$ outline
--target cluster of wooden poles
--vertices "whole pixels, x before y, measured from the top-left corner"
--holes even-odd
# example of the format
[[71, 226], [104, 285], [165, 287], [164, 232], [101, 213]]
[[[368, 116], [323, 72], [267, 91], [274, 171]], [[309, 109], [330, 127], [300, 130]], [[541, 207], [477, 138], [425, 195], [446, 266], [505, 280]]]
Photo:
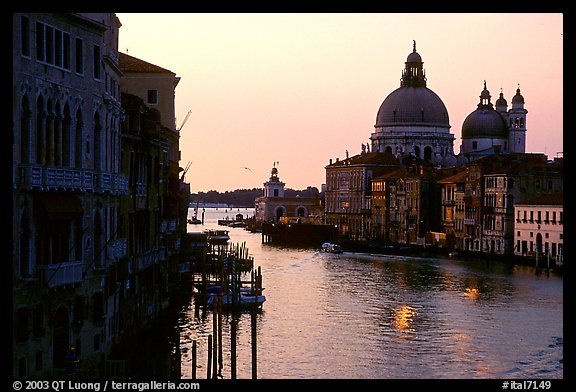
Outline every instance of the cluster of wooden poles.
[[[208, 336], [206, 379], [213, 379], [222, 378], [223, 359], [222, 350], [222, 324], [223, 304], [222, 295], [229, 292], [238, 293], [242, 283], [241, 278], [243, 268], [237, 268], [231, 264], [225, 267], [223, 261], [225, 254], [231, 263], [238, 261], [253, 260], [248, 254], [248, 250], [243, 243], [242, 246], [221, 247], [217, 253], [220, 260], [218, 271], [212, 282], [224, 289], [218, 292], [217, 299], [212, 303], [213, 317], [212, 333]], [[237, 374], [236, 359], [238, 309], [233, 306], [228, 308], [232, 312], [230, 320], [231, 360], [231, 379], [236, 379]], [[257, 331], [256, 326], [258, 303], [248, 308], [251, 314], [251, 343], [252, 365], [252, 379], [257, 379]], [[201, 285], [202, 291], [195, 299], [195, 317], [199, 317], [199, 310], [201, 303], [205, 304], [208, 281], [210, 280], [203, 269]], [[250, 282], [252, 289], [261, 294], [262, 290], [262, 275], [260, 265], [257, 272], [250, 268], [251, 277]], [[197, 342], [195, 339], [192, 343], [192, 379], [197, 379]]]
[[[213, 311], [212, 334], [208, 334], [207, 355], [206, 379], [213, 379], [222, 378], [223, 358], [222, 349], [223, 351], [222, 337], [223, 333], [222, 328], [222, 311], [221, 300], [222, 294], [220, 291], [218, 301], [214, 301], [213, 306]], [[230, 353], [231, 357], [230, 370], [230, 379], [236, 379], [237, 375], [236, 358], [238, 316], [233, 314], [230, 319], [230, 338], [231, 344]], [[257, 379], [257, 330], [256, 325], [257, 307], [255, 306], [250, 309], [251, 317], [251, 345], [252, 367], [252, 379]], [[197, 379], [197, 341], [193, 339], [192, 346], [192, 379]]]

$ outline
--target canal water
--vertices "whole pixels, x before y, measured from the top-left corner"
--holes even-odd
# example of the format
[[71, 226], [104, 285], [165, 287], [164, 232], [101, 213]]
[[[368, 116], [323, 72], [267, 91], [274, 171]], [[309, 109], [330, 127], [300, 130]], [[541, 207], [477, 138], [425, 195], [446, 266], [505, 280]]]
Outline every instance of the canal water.
[[[257, 317], [257, 374], [259, 379], [488, 379], [563, 378], [563, 278], [547, 271], [527, 266], [514, 266], [501, 263], [362, 254], [358, 253], [326, 254], [317, 249], [285, 247], [262, 243], [261, 234], [248, 232], [242, 228], [229, 228], [232, 243], [245, 243], [262, 272], [264, 292], [267, 299]], [[206, 378], [208, 335], [213, 334], [212, 311], [201, 312], [196, 318], [192, 303], [181, 311], [178, 323], [181, 359], [181, 375], [185, 380], [192, 377], [192, 341], [197, 343], [197, 378]], [[222, 378], [230, 379], [231, 317], [237, 318], [237, 379], [252, 378], [251, 315], [247, 312], [234, 316], [224, 313], [222, 338], [223, 356]], [[239, 213], [251, 218], [254, 209], [206, 208], [203, 225], [188, 225], [188, 231], [199, 231], [209, 228], [224, 228], [217, 225], [217, 219], [232, 218]]]

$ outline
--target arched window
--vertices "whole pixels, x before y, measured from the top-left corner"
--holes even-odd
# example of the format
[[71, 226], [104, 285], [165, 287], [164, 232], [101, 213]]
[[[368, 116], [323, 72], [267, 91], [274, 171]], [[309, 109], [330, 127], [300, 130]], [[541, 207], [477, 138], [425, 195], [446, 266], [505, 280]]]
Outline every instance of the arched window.
[[39, 95], [37, 102], [36, 128], [36, 163], [41, 165], [45, 164], [46, 160], [45, 141], [46, 143], [45, 134], [45, 119], [44, 104], [42, 95]]
[[281, 207], [277, 207], [275, 213], [276, 216], [275, 217], [277, 222], [279, 221], [282, 216], [284, 216], [284, 208], [280, 206]]
[[54, 125], [54, 164], [61, 166], [62, 164], [62, 117], [60, 109], [60, 103], [57, 101], [55, 105]]
[[99, 212], [96, 212], [94, 220], [94, 242], [93, 253], [96, 267], [101, 267], [103, 263], [103, 257], [105, 253], [103, 250], [104, 243], [103, 238], [103, 229], [102, 220]]
[[54, 165], [55, 152], [54, 125], [54, 115], [52, 101], [51, 99], [48, 99], [46, 109], [47, 113], [46, 120], [46, 150], [47, 148], [46, 157], [46, 165]]
[[31, 273], [30, 259], [31, 237], [31, 233], [29, 225], [29, 220], [27, 211], [26, 210], [21, 214], [20, 225], [19, 248], [19, 273], [20, 277], [25, 278], [30, 277]]
[[102, 160], [102, 128], [100, 119], [100, 115], [97, 111], [94, 116], [94, 155], [93, 159], [94, 165], [94, 170], [102, 170], [101, 164]]
[[81, 109], [78, 109], [76, 113], [76, 117], [75, 140], [75, 167], [79, 169], [83, 167], [83, 125], [82, 114]]
[[21, 113], [20, 126], [21, 132], [20, 149], [20, 162], [26, 164], [31, 163], [30, 150], [30, 123], [31, 113], [30, 109], [27, 95], [25, 94], [22, 99], [21, 104]]
[[428, 146], [427, 145], [424, 149], [424, 160], [428, 160], [427, 161], [431, 160], [432, 156], [432, 147]]
[[69, 106], [67, 103], [64, 107], [64, 110], [62, 122], [62, 130], [61, 128], [62, 134], [62, 165], [67, 167], [71, 167], [70, 156], [71, 149], [70, 140], [70, 134], [71, 128], [70, 130], [71, 119]]

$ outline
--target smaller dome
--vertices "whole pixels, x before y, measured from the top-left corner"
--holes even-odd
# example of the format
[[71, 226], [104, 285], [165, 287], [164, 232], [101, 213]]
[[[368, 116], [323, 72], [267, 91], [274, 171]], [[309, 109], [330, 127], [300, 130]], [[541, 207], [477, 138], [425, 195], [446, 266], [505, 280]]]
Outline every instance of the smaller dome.
[[422, 62], [422, 58], [421, 57], [418, 53], [414, 51], [415, 52], [410, 53], [407, 58], [407, 62]]
[[468, 115], [464, 121], [462, 127], [462, 138], [490, 137], [495, 138], [508, 138], [508, 128], [504, 119], [498, 112], [492, 109], [478, 109]]
[[496, 106], [507, 106], [507, 102], [503, 95], [503, 93], [501, 92], [498, 99], [496, 101]]
[[421, 56], [417, 53], [416, 48], [416, 42], [414, 39], [413, 44], [413, 52], [408, 55], [406, 62], [411, 63], [418, 62], [422, 62], [422, 60]]
[[518, 88], [515, 95], [512, 99], [512, 103], [515, 104], [524, 104], [524, 98], [521, 94], [520, 92], [520, 88]]

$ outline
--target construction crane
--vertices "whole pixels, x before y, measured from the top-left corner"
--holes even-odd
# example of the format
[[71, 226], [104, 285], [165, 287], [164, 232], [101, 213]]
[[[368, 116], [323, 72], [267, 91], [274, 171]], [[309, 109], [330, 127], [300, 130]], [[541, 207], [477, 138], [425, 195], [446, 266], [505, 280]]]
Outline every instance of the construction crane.
[[180, 131], [183, 127], [189, 117], [192, 112], [192, 110], [189, 110], [189, 111], [185, 117], [182, 123], [178, 129], [177, 130], [179, 133]]
[[185, 169], [183, 169], [183, 172], [181, 176], [181, 181], [184, 181], [185, 174], [186, 174], [190, 166], [193, 162], [194, 161], [189, 161]]

